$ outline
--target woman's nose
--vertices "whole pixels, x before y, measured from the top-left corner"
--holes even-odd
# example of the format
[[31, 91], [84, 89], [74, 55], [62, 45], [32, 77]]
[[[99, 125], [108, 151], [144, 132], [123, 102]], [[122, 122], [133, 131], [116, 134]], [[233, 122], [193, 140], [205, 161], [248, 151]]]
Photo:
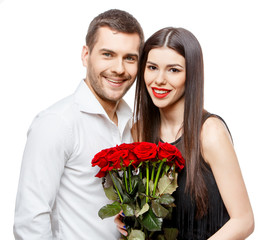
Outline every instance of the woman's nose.
[[155, 83], [158, 85], [162, 85], [166, 84], [166, 77], [164, 73], [164, 72], [161, 71], [158, 75], [155, 80]]

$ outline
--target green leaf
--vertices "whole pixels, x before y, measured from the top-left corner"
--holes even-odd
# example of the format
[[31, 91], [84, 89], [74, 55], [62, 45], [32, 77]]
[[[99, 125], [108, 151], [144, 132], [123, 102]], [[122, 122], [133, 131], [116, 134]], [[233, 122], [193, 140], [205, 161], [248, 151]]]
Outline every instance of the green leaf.
[[145, 186], [142, 179], [138, 176], [137, 177], [139, 178], [138, 183], [138, 192], [140, 193], [144, 193], [145, 191]]
[[160, 204], [155, 201], [152, 201], [152, 205], [151, 206], [154, 213], [157, 217], [164, 218], [168, 215], [169, 211]]
[[176, 228], [164, 228], [163, 231], [164, 229], [164, 233], [166, 240], [176, 240], [178, 235], [178, 229]]
[[128, 240], [145, 240], [145, 236], [144, 232], [143, 232], [140, 230], [134, 230], [136, 229], [132, 230], [128, 238]]
[[115, 201], [114, 203], [105, 205], [105, 206], [100, 209], [98, 213], [99, 217], [102, 219], [114, 216], [120, 212], [121, 211], [121, 207], [119, 202]]
[[172, 204], [175, 200], [174, 197], [169, 194], [165, 194], [161, 196], [157, 199], [157, 201], [158, 203], [166, 205]]
[[124, 216], [134, 216], [134, 207], [132, 205], [128, 204], [122, 204], [121, 206], [124, 214], [126, 215]]
[[149, 210], [144, 216], [142, 220], [142, 223], [145, 228], [150, 231], [160, 231], [162, 226], [162, 218], [157, 218], [153, 212], [151, 208]]
[[150, 180], [149, 183], [149, 188], [151, 193], [152, 193], [154, 188], [154, 184], [152, 180]]
[[142, 208], [142, 209], [139, 210], [141, 211], [136, 210], [135, 216], [137, 217], [143, 214], [149, 210], [149, 204], [147, 203], [145, 203]]
[[164, 169], [163, 173], [166, 174], [170, 168], [169, 164], [168, 166], [167, 164], [164, 168]]
[[165, 236], [160, 234], [159, 234], [156, 239], [157, 240], [166, 240]]
[[111, 175], [112, 177], [112, 179], [118, 189], [123, 200], [122, 203], [126, 203], [127, 204], [133, 202], [133, 201], [126, 192], [125, 189], [125, 188], [122, 182], [119, 178], [119, 177], [116, 176], [116, 173], [113, 172]]
[[134, 201], [127, 193], [123, 192], [122, 198], [123, 196], [123, 202], [121, 203], [125, 204], [129, 204], [134, 202]]
[[113, 186], [109, 186], [111, 187], [105, 188], [104, 189], [105, 194], [109, 200], [113, 200], [114, 201], [118, 199], [118, 198], [117, 194], [116, 194]]
[[131, 179], [132, 190], [130, 194], [133, 195], [137, 192], [145, 192], [145, 187], [142, 180], [139, 176], [140, 175], [134, 175], [136, 176], [132, 176]]
[[139, 180], [140, 179], [139, 176], [132, 176], [131, 179], [131, 184], [132, 190], [131, 188], [130, 194], [133, 195], [137, 189]]
[[123, 189], [125, 189], [123, 185], [121, 180], [117, 177], [115, 172], [114, 171], [111, 175], [112, 179], [114, 183], [118, 189], [121, 195], [123, 196]]
[[145, 176], [142, 180], [145, 187], [146, 183], [147, 180]]
[[161, 195], [164, 194], [172, 194], [176, 189], [178, 185], [177, 184], [177, 174], [176, 172], [175, 177], [172, 181], [167, 175], [163, 175], [163, 177], [161, 177], [158, 183], [159, 194]]

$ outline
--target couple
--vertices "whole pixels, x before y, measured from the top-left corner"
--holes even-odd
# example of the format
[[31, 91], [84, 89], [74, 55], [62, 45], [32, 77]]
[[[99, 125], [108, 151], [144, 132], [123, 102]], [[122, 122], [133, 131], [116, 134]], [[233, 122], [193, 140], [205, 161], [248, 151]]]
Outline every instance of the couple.
[[[135, 18], [126, 12], [118, 10], [109, 10], [97, 16], [90, 24], [82, 52], [82, 61], [87, 70], [86, 79], [81, 82], [74, 94], [62, 100], [39, 114], [34, 120], [28, 132], [28, 137], [23, 158], [16, 204], [14, 231], [15, 239], [44, 239], [83, 240], [87, 239], [102, 240], [119, 239], [119, 231], [125, 234], [125, 227], [119, 217], [102, 220], [97, 215], [99, 209], [107, 203], [100, 179], [95, 177], [99, 169], [91, 168], [91, 160], [98, 151], [124, 142], [141, 141], [157, 142], [162, 141], [171, 143], [181, 150], [186, 160], [186, 167], [179, 176], [179, 187], [175, 193], [176, 207], [172, 224], [179, 229], [179, 239], [244, 239], [252, 233], [254, 224], [253, 215], [249, 200], [228, 129], [222, 119], [205, 111], [203, 107], [203, 59], [200, 45], [195, 37], [187, 30], [180, 28], [164, 28], [153, 34], [145, 43], [142, 28]], [[132, 123], [132, 112], [122, 98], [134, 82], [137, 75], [134, 123]]]

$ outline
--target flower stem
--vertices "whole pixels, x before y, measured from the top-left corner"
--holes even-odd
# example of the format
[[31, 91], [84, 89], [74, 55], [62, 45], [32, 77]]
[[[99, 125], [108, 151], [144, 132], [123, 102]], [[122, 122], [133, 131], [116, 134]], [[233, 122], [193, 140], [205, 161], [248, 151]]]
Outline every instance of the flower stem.
[[127, 170], [126, 168], [124, 171], [124, 179], [126, 191], [129, 192], [127, 180], [128, 175]]
[[155, 196], [156, 189], [158, 182], [158, 181], [160, 174], [163, 164], [163, 161], [161, 161], [159, 165], [155, 180], [154, 185], [153, 192], [153, 196]]
[[149, 188], [149, 162], [146, 162], [146, 203], [148, 203]]
[[133, 189], [132, 188], [131, 175], [132, 175], [131, 170], [131, 166], [129, 166], [128, 169], [129, 181], [130, 189], [130, 193], [131, 193]]
[[152, 163], [152, 167], [151, 180], [153, 181], [154, 180], [154, 176], [156, 164], [156, 162], [154, 162]]
[[149, 234], [149, 238], [153, 237], [152, 236], [155, 232], [154, 231]]
[[117, 187], [113, 177], [112, 178], [112, 174], [110, 170], [109, 173], [110, 175], [116, 190], [118, 195], [121, 202], [122, 204], [123, 200], [120, 193], [118, 188]]

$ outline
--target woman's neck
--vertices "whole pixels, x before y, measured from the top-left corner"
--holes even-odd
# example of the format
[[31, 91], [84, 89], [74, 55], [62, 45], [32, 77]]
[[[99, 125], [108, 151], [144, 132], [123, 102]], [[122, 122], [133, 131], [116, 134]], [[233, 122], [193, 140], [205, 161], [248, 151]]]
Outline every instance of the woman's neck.
[[160, 138], [165, 142], [173, 142], [175, 141], [182, 135], [183, 131], [182, 127], [183, 123], [184, 115], [184, 99], [183, 99], [178, 102], [166, 108], [163, 108], [159, 109], [160, 113], [161, 123], [160, 134]]

